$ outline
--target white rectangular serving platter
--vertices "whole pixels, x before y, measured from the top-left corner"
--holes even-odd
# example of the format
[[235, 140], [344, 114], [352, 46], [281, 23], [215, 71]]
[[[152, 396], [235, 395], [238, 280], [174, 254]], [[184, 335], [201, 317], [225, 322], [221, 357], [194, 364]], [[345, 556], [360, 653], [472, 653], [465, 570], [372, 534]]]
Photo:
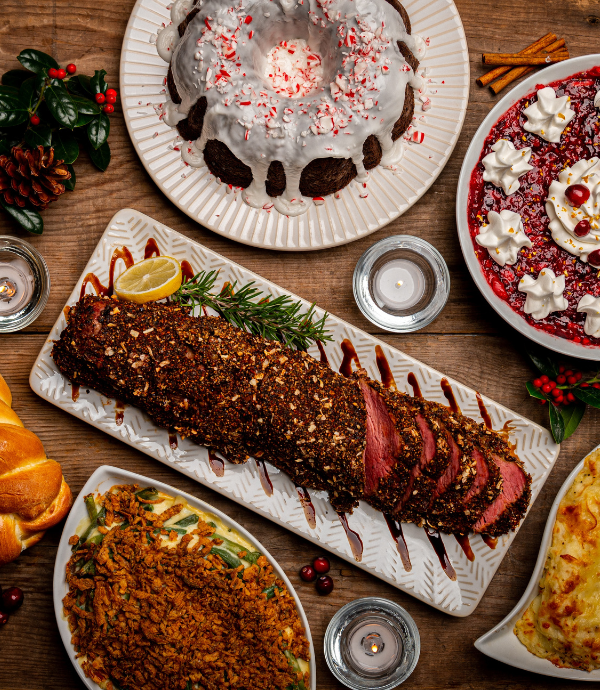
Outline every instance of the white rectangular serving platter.
[[[470, 563], [452, 535], [442, 535], [445, 547], [457, 573], [457, 581], [451, 581], [443, 571], [424, 531], [412, 524], [403, 526], [412, 564], [410, 572], [405, 570], [382, 514], [362, 502], [349, 518], [349, 527], [360, 535], [364, 544], [362, 561], [355, 561], [343, 527], [323, 492], [310, 491], [316, 514], [316, 527], [310, 528], [293, 483], [288, 476], [267, 464], [274, 492], [268, 497], [263, 489], [257, 467], [253, 459], [243, 465], [226, 464], [224, 477], [216, 477], [209, 464], [207, 449], [179, 438], [177, 448], [171, 449], [167, 430], [154, 426], [142, 411], [127, 405], [122, 425], [116, 423], [114, 403], [92, 390], [82, 388], [78, 399], [74, 402], [70, 383], [58, 370], [51, 357], [52, 341], [58, 339], [67, 322], [62, 312], [29, 374], [31, 387], [41, 397], [64, 410], [311, 541], [417, 598], [451, 615], [463, 617], [474, 612], [516, 534], [502, 536], [493, 551], [477, 536], [470, 537], [475, 559]], [[71, 306], [78, 300], [83, 278], [90, 272], [95, 273], [103, 284], [108, 284], [108, 268], [114, 247], [129, 247], [135, 261], [142, 260], [147, 240], [154, 237], [162, 254], [188, 260], [195, 271], [220, 269], [218, 288], [226, 281], [243, 283], [254, 281], [261, 290], [274, 297], [286, 293], [283, 289], [135, 210], [123, 209], [114, 216], [106, 229], [68, 301]], [[334, 339], [324, 346], [331, 366], [337, 371], [342, 361], [341, 341], [347, 337], [353, 343], [362, 364], [372, 378], [379, 379], [374, 346], [381, 345], [399, 389], [413, 394], [406, 377], [413, 372], [426, 399], [446, 404], [441, 387], [442, 374], [330, 314], [327, 324]], [[510, 440], [532, 478], [532, 504], [546, 480], [560, 451], [547, 430], [483, 396], [482, 397], [495, 429], [509, 429]], [[475, 391], [449, 379], [462, 413], [481, 421]], [[312, 347], [309, 352], [318, 359], [317, 347]], [[116, 273], [123, 269], [120, 261]]]
[[68, 622], [63, 612], [62, 600], [68, 592], [68, 587], [65, 574], [67, 564], [72, 554], [71, 547], [68, 542], [69, 538], [76, 533], [79, 525], [88, 516], [83, 497], [91, 493], [103, 494], [115, 485], [137, 484], [143, 487], [152, 486], [170, 496], [182, 496], [192, 507], [219, 517], [223, 524], [237, 531], [260, 551], [264, 554], [271, 564], [278, 577], [282, 579], [293, 597], [310, 646], [310, 690], [316, 690], [316, 668], [314, 648], [308, 622], [300, 600], [284, 571], [264, 547], [244, 528], [225, 514], [193, 496], [180, 491], [175, 488], [141, 475], [110, 466], [105, 465], [98, 468], [87, 481], [75, 501], [65, 524], [57, 552], [53, 580], [53, 598], [56, 618], [60, 635], [68, 655], [82, 681], [91, 690], [98, 690], [99, 686], [86, 676], [75, 656], [76, 652], [71, 642], [71, 635]]

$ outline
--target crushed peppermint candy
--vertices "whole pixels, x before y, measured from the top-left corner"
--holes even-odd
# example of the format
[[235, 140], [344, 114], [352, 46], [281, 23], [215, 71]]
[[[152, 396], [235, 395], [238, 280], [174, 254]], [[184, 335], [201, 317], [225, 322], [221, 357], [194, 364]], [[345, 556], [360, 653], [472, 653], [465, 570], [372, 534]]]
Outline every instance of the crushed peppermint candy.
[[265, 69], [265, 77], [276, 93], [289, 98], [298, 98], [303, 97], [316, 90], [323, 80], [323, 69], [320, 55], [313, 51], [304, 39], [296, 39], [289, 41], [283, 41], [271, 49], [267, 55], [267, 63]]

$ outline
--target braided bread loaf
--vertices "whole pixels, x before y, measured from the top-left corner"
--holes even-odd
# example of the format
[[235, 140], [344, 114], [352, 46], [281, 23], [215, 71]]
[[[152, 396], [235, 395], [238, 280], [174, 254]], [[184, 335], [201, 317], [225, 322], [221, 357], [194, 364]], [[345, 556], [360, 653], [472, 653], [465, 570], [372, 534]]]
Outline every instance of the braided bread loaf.
[[17, 414], [11, 408], [12, 400], [11, 391], [0, 374], [0, 566], [17, 558], [22, 551], [38, 542], [46, 530], [58, 523], [68, 512], [72, 503], [72, 494], [62, 475], [60, 464], [46, 457], [42, 443], [36, 435], [25, 429]]

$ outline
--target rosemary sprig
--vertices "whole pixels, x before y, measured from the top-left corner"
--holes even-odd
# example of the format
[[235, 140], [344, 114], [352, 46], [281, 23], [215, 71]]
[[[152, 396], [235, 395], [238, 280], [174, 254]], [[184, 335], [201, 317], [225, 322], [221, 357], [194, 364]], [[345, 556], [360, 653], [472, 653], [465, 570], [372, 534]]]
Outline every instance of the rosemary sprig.
[[288, 295], [271, 298], [258, 289], [253, 281], [238, 288], [237, 281], [232, 284], [226, 283], [219, 292], [212, 292], [219, 274], [217, 270], [207, 271], [201, 271], [189, 280], [184, 282], [177, 292], [170, 297], [173, 301], [189, 306], [191, 310], [204, 307], [211, 308], [227, 321], [252, 334], [281, 342], [289, 347], [300, 350], [306, 350], [312, 342], [333, 340], [325, 326], [328, 313], [317, 321], [314, 302], [306, 313], [301, 312], [302, 303], [294, 300]]

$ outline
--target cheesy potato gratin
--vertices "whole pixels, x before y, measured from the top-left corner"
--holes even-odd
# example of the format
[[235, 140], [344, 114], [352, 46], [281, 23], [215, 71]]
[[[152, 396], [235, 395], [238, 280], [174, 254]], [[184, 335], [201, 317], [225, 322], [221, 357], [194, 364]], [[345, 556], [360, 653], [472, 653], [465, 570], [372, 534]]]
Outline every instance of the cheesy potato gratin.
[[558, 667], [573, 668], [590, 671], [600, 668], [600, 451], [595, 451], [585, 459], [583, 468], [560, 503], [538, 595], [515, 625], [514, 632], [531, 653], [549, 660]]

